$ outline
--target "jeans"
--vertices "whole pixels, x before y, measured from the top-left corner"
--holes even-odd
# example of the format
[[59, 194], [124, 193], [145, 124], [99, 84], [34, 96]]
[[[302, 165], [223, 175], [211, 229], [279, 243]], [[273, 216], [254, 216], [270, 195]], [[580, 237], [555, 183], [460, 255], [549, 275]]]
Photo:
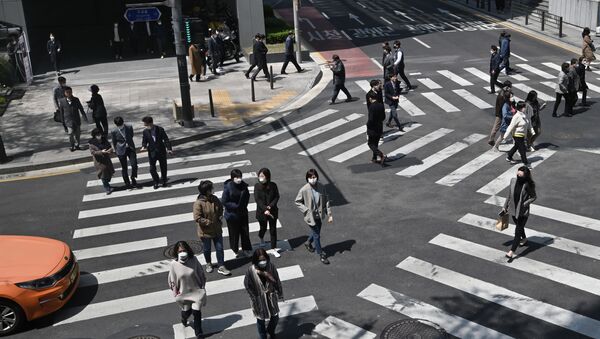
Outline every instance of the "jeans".
[[110, 183], [110, 179], [101, 178], [103, 179], [101, 179], [102, 183], [102, 184], [106, 192], [107, 190], [107, 193], [110, 189], [111, 188]]
[[285, 73], [286, 68], [289, 62], [291, 62], [296, 68], [299, 73], [301, 70], [301, 68], [297, 62], [296, 57], [292, 54], [286, 54], [285, 56], [285, 60], [282, 67], [281, 72], [282, 74]]
[[122, 176], [125, 183], [129, 184], [130, 182], [128, 174], [128, 158], [132, 169], [131, 178], [137, 178], [138, 165], [137, 164], [137, 157], [134, 149], [128, 148], [124, 155], [117, 155], [120, 162], [122, 170]]
[[280, 318], [276, 315], [270, 318], [268, 326], [266, 326], [266, 322], [265, 320], [257, 319], [257, 326], [260, 339], [267, 339], [267, 333], [271, 336], [275, 336], [275, 330], [279, 319]]
[[211, 263], [211, 242], [214, 243], [216, 252], [217, 262], [219, 267], [224, 266], [224, 257], [223, 242], [223, 238], [221, 234], [213, 238], [201, 238], [203, 246], [203, 252], [205, 259], [207, 263]]
[[350, 100], [352, 97], [349, 92], [346, 88], [344, 84], [343, 83], [341, 84], [334, 84], [334, 89], [333, 94], [331, 100], [331, 102], [335, 102], [340, 91], [340, 90], [347, 96], [347, 100]]
[[322, 253], [322, 249], [320, 239], [320, 235], [322, 224], [322, 223], [321, 219], [315, 219], [315, 225], [313, 226], [309, 226], [311, 230], [311, 233], [308, 239], [309, 246], [313, 244], [314, 241], [314, 246], [316, 253], [320, 255]]
[[265, 217], [267, 218], [260, 217], [262, 218], [257, 218], [260, 226], [259, 235], [259, 239], [263, 239], [265, 234], [267, 230], [267, 223], [269, 227], [270, 238], [271, 244], [271, 249], [273, 249], [277, 247], [277, 230], [276, 228], [277, 224], [277, 220], [278, 219], [274, 218]]
[[401, 128], [401, 126], [400, 122], [398, 118], [397, 109], [397, 105], [390, 105], [390, 114], [387, 124], [390, 124], [392, 120], [393, 119], [398, 127]]
[[69, 136], [69, 140], [70, 142], [71, 148], [77, 147], [80, 145], [80, 141], [81, 129], [80, 125], [74, 124], [70, 127], [68, 127], [68, 131], [67, 132]]
[[513, 136], [514, 141], [514, 145], [513, 146], [509, 151], [507, 155], [508, 158], [511, 159], [516, 151], [518, 150], [521, 157], [522, 162], [524, 165], [528, 165], [528, 161], [526, 155], [525, 137], [521, 137]]
[[496, 135], [499, 130], [501, 126], [501, 122], [502, 118], [497, 116], [496, 115], [491, 131], [488, 142], [490, 143], [494, 142]]
[[524, 228], [528, 218], [527, 216], [523, 216], [516, 218], [518, 217], [513, 216], [513, 221], [514, 221], [516, 225], [515, 230], [515, 234], [514, 239], [512, 243], [511, 250], [512, 251], [514, 252], [517, 248], [519, 244], [520, 241], [526, 238]]
[[161, 174], [161, 178], [164, 184], [167, 179], [167, 160], [166, 155], [160, 155], [152, 156], [149, 152], [149, 160], [150, 168], [149, 170], [155, 184], [159, 184], [159, 179], [156, 167], [156, 162], [158, 161], [160, 166]]
[[229, 233], [229, 238], [230, 248], [237, 254], [239, 249], [240, 239], [241, 241], [242, 250], [247, 251], [252, 251], [252, 245], [250, 241], [248, 220], [248, 216], [238, 216], [238, 219], [227, 219], [227, 226]]

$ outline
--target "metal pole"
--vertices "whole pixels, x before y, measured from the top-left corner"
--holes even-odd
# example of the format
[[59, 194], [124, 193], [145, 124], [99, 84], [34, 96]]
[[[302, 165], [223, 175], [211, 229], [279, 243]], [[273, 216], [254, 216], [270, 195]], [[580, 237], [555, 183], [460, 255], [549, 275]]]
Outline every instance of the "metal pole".
[[542, 11], [541, 14], [541, 30], [544, 31], [545, 25], [545, 11]]
[[528, 20], [529, 22], [528, 18], [528, 14], [526, 14], [525, 19], [525, 25], [528, 25]]
[[559, 17], [559, 38], [562, 38], [562, 33], [563, 21], [563, 17], [561, 17], [563, 16]]
[[298, 63], [302, 63], [301, 45], [300, 38], [300, 29], [298, 12], [299, 8], [299, 4], [300, 0], [294, 0], [293, 3], [293, 10], [294, 30], [295, 40], [297, 45], [296, 54], [296, 58]]
[[182, 109], [183, 125], [185, 127], [193, 127], [193, 113], [191, 105], [190, 87], [188, 79], [188, 75], [186, 57], [187, 54], [183, 40], [182, 29], [183, 22], [182, 11], [182, 0], [172, 0], [172, 24], [174, 35], [174, 41], [176, 53], [182, 104], [181, 109]]
[[209, 98], [209, 102], [210, 106], [211, 117], [215, 117], [214, 105], [213, 101], [212, 90], [210, 89], [208, 89]]
[[252, 102], [253, 102], [257, 101], [255, 99], [255, 92], [254, 77], [252, 77], [251, 80], [251, 90]]
[[491, 0], [488, 0], [488, 12], [492, 11], [491, 10]]
[[5, 149], [3, 141], [1, 135], [0, 136], [0, 163], [3, 163], [7, 161], [8, 159]]
[[274, 79], [273, 68], [274, 67], [270, 66], [270, 85], [271, 91], [274, 87], [273, 84]]

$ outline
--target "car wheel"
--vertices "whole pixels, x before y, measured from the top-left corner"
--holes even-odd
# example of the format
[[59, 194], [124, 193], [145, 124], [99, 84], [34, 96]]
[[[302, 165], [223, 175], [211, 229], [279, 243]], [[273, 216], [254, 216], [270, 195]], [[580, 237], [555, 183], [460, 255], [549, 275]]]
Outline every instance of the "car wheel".
[[25, 321], [25, 316], [20, 306], [8, 300], [0, 299], [0, 336], [10, 335], [14, 333], [19, 330], [19, 329]]

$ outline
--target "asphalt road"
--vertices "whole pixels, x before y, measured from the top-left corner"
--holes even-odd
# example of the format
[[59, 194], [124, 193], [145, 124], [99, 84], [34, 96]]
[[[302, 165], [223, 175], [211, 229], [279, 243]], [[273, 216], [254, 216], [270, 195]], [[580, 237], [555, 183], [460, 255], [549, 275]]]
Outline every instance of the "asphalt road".
[[[79, 255], [85, 282], [65, 309], [37, 322], [14, 338], [121, 338], [150, 333], [167, 339], [179, 331], [179, 313], [167, 290], [164, 245], [195, 238], [194, 222], [186, 219], [196, 192], [195, 179], [227, 176], [231, 167], [240, 167], [251, 187], [255, 182], [252, 173], [269, 166], [281, 192], [279, 237], [290, 250], [273, 260], [283, 273], [285, 302], [278, 330], [281, 338], [320, 337], [343, 338], [370, 338], [369, 332], [379, 335], [390, 322], [412, 318], [428, 319], [458, 337], [572, 338], [600, 336], [599, 270], [600, 222], [598, 187], [598, 154], [579, 150], [597, 151], [598, 92], [590, 92], [592, 106], [571, 118], [550, 118], [550, 107], [542, 111], [541, 149], [529, 154], [539, 194], [527, 226], [530, 245], [519, 249], [521, 256], [508, 265], [503, 256], [511, 241], [510, 232], [498, 233], [492, 227], [499, 208], [489, 201], [505, 195], [509, 180], [516, 172], [501, 153], [491, 153], [485, 141], [494, 118], [492, 106], [496, 97], [488, 94], [487, 82], [464, 68], [487, 71], [489, 44], [496, 43], [500, 29], [446, 32], [411, 33], [407, 25], [440, 24], [453, 15], [468, 23], [483, 20], [464, 12], [431, 2], [403, 1], [400, 5], [390, 0], [362, 2], [313, 0], [315, 8], [329, 17], [334, 26], [347, 33], [377, 25], [388, 26], [381, 17], [400, 27], [392, 36], [352, 40], [369, 58], [381, 59], [380, 41], [401, 38], [406, 55], [407, 73], [418, 89], [406, 95], [414, 116], [400, 110], [407, 133], [388, 132], [381, 150], [398, 155], [383, 167], [370, 163], [369, 151], [350, 151], [367, 144], [361, 128], [366, 120], [363, 84], [372, 77], [348, 79], [347, 86], [357, 101], [328, 106], [329, 88], [304, 108], [255, 131], [194, 149], [177, 150], [170, 166], [171, 188], [155, 191], [148, 187], [134, 191], [118, 191], [109, 197], [103, 196], [92, 170], [75, 174], [0, 184], [2, 197], [0, 232], [49, 236], [66, 241]], [[248, 297], [237, 279], [244, 275], [249, 260], [229, 260], [232, 278], [210, 273], [207, 279], [225, 293], [208, 292], [208, 304], [203, 312], [205, 328], [220, 330], [213, 338], [246, 338], [256, 336], [251, 314], [240, 312], [249, 308]], [[332, 265], [325, 266], [302, 246], [308, 232], [293, 201], [308, 168], [316, 168], [334, 203], [334, 224], [323, 227], [322, 240]], [[555, 75], [556, 71], [543, 63], [559, 63], [573, 56], [569, 52], [512, 31], [512, 51], [525, 60], [512, 56], [520, 77], [511, 81], [553, 95], [540, 71]], [[322, 322], [332, 316], [346, 324], [333, 330]], [[343, 337], [341, 328], [359, 331], [359, 335]], [[460, 77], [461, 84], [448, 78], [446, 70]], [[591, 71], [587, 82], [600, 86]], [[255, 231], [250, 233], [254, 244], [259, 241]], [[119, 254], [117, 247], [103, 247], [125, 243]], [[527, 94], [515, 88], [517, 98]], [[221, 152], [237, 152], [229, 155], [214, 156]]]

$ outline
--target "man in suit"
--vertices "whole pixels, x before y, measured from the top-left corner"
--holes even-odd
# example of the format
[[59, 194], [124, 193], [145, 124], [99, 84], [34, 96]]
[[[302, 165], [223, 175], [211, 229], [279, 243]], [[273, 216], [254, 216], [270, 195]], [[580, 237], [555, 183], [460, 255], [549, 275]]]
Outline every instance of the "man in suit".
[[245, 73], [245, 76], [248, 80], [250, 76], [249, 77], [250, 72], [257, 66], [256, 57], [256, 56], [258, 49], [258, 45], [260, 38], [260, 33], [255, 34], [255, 38], [253, 44], [253, 55], [252, 62], [249, 68]]
[[499, 54], [497, 46], [493, 45], [492, 44], [490, 54], [491, 52], [490, 63], [490, 94], [495, 94], [495, 86], [503, 87], [503, 84], [497, 80], [500, 73], [500, 66], [502, 59]]
[[73, 96], [71, 87], [66, 87], [64, 87], [64, 98], [59, 99], [60, 116], [64, 127], [65, 132], [69, 135], [70, 146], [70, 151], [80, 150], [81, 120], [79, 114], [81, 114], [86, 122], [89, 122], [79, 98]]
[[213, 31], [208, 41], [208, 48], [209, 54], [211, 58], [211, 62], [210, 69], [213, 75], [217, 75], [217, 71], [219, 67], [221, 60], [221, 48], [219, 44], [217, 33], [216, 31]]
[[395, 82], [397, 81], [397, 76], [393, 74], [385, 79], [384, 90], [385, 102], [390, 108], [390, 115], [388, 120], [386, 124], [387, 127], [391, 127], [391, 122], [393, 118], [396, 124], [400, 131], [404, 131], [402, 126], [398, 118], [397, 111], [399, 100], [399, 95], [396, 90]]
[[404, 55], [401, 49], [401, 41], [395, 41], [394, 45], [395, 49], [394, 73], [398, 75], [404, 82], [406, 86], [407, 91], [413, 89], [408, 79], [405, 74], [405, 68]]
[[154, 189], [158, 189], [159, 185], [159, 177], [156, 168], [156, 163], [158, 160], [161, 171], [161, 181], [163, 187], [167, 187], [167, 154], [172, 155], [172, 148], [165, 130], [161, 127], [153, 124], [153, 117], [147, 116], [142, 119], [146, 130], [143, 131], [142, 146], [142, 151], [147, 150], [149, 159], [150, 169], [150, 173], [154, 182]]
[[266, 35], [261, 34], [257, 44], [256, 45], [256, 50], [254, 56], [257, 67], [252, 76], [252, 79], [256, 80], [256, 77], [261, 69], [268, 80], [270, 77], [269, 71], [267, 65], [267, 57], [268, 49], [264, 42]]
[[294, 48], [295, 38], [294, 33], [290, 31], [287, 38], [286, 37], [285, 46], [285, 60], [281, 70], [281, 74], [287, 74], [285, 71], [288, 64], [290, 61], [296, 68], [298, 73], [302, 72], [303, 70], [299, 65], [297, 62], [294, 52]]
[[60, 55], [62, 47], [60, 42], [56, 39], [52, 32], [50, 33], [49, 40], [47, 43], [47, 51], [49, 55], [51, 63], [55, 70], [57, 76], [61, 76], [60, 65]]
[[[125, 124], [122, 117], [118, 116], [113, 120], [116, 126], [111, 132], [113, 148], [120, 162], [122, 169], [122, 176], [127, 188], [133, 188], [137, 187], [137, 180], [136, 182], [138, 168], [136, 155], [135, 144], [133, 139], [134, 135], [133, 127], [129, 124]], [[131, 176], [131, 182], [128, 173], [128, 158], [132, 169]]]
[[332, 61], [329, 66], [333, 74], [333, 79], [334, 89], [330, 104], [334, 104], [340, 90], [347, 96], [346, 102], [352, 101], [352, 97], [348, 91], [345, 86], [345, 68], [343, 63], [338, 55], [334, 54], [332, 57]]
[[59, 100], [63, 98], [64, 98], [64, 89], [66, 86], [66, 80], [63, 76], [59, 76], [57, 80], [58, 80], [58, 86], [53, 89], [53, 103], [54, 101], [56, 111], [59, 111]]

